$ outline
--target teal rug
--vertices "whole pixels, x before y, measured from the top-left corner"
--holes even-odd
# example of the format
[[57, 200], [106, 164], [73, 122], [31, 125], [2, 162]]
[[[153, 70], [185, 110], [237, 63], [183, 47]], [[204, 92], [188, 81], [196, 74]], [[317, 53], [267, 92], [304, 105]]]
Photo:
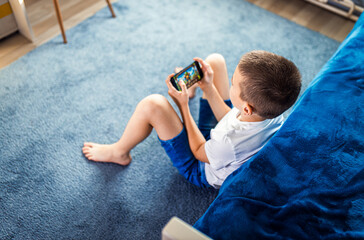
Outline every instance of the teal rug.
[[[193, 225], [202, 215], [217, 195], [217, 191], [200, 189], [185, 181], [174, 168], [160, 145], [155, 132], [145, 141], [132, 151], [133, 162], [127, 167], [110, 164], [90, 162], [83, 157], [81, 150], [84, 140], [110, 144], [119, 139], [137, 103], [146, 96], [153, 93], [168, 95], [164, 79], [175, 67], [188, 65], [196, 55], [205, 58], [209, 53], [217, 52], [225, 55], [230, 78], [242, 54], [253, 49], [262, 49], [274, 52], [294, 61], [302, 72], [305, 88], [336, 49], [339, 43], [259, 8], [242, 0], [218, 1], [214, 0], [184, 1], [170, 0], [140, 1], [124, 0], [113, 4], [118, 18], [113, 19], [106, 8], [67, 32], [69, 43], [65, 46], [60, 35], [0, 71], [0, 239], [160, 239], [160, 231], [172, 216], [176, 216]], [[197, 97], [190, 102], [193, 115], [197, 118], [198, 108], [198, 98], [202, 92], [197, 92]]]

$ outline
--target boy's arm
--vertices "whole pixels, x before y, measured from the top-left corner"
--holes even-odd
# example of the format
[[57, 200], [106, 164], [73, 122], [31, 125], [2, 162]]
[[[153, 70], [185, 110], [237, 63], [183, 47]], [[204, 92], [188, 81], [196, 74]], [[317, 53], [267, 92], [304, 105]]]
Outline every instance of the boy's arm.
[[206, 88], [203, 90], [205, 94], [207, 100], [218, 122], [228, 113], [231, 109], [224, 101], [218, 92], [215, 86], [213, 85], [208, 88]]
[[190, 148], [195, 158], [202, 162], [209, 163], [205, 150], [205, 145], [206, 141], [204, 137], [198, 128], [190, 112], [188, 104], [189, 98], [186, 85], [183, 81], [180, 81], [179, 84], [183, 90], [181, 92], [177, 91], [171, 84], [170, 79], [174, 74], [172, 74], [167, 77], [166, 82], [169, 90], [168, 92], [177, 105], [181, 113], [185, 127], [186, 127]]
[[218, 122], [219, 121], [232, 109], [224, 102], [224, 101], [217, 90], [213, 82], [214, 73], [210, 65], [206, 62], [200, 58], [193, 58], [200, 63], [204, 76], [202, 80], [198, 82], [199, 86], [204, 93], [209, 104]]
[[207, 163], [209, 163], [205, 150], [205, 146], [206, 140], [197, 126], [190, 112], [188, 104], [180, 107], [180, 109], [184, 124], [186, 128], [188, 137], [190, 148], [195, 157], [200, 161]]

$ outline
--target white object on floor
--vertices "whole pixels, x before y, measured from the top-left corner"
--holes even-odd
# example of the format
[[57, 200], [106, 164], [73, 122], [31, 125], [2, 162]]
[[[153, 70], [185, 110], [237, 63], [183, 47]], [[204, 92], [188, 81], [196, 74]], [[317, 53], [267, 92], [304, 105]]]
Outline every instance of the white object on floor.
[[173, 217], [162, 230], [162, 240], [213, 240], [207, 236], [191, 226], [180, 219], [176, 217]]
[[34, 40], [34, 35], [30, 24], [27, 15], [25, 5], [23, 0], [9, 0], [11, 7], [15, 17], [19, 32], [28, 39], [33, 42]]

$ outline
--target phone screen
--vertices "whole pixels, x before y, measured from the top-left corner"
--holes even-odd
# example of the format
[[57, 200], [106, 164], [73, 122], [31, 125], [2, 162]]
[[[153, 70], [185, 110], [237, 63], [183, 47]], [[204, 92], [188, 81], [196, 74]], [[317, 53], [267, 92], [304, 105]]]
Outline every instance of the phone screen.
[[178, 83], [181, 80], [183, 80], [186, 85], [187, 89], [198, 81], [202, 79], [200, 67], [198, 66], [198, 62], [195, 62], [191, 64], [191, 65], [184, 69], [180, 72], [176, 74], [173, 78], [175, 82], [175, 86], [177, 89], [177, 90], [181, 91], [181, 89]]

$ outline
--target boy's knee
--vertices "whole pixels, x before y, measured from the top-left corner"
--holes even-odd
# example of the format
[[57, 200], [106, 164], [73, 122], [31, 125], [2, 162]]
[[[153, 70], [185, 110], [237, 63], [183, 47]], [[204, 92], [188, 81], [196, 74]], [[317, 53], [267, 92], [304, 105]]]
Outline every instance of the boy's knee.
[[143, 111], [147, 114], [156, 114], [165, 112], [168, 108], [169, 104], [168, 100], [163, 96], [159, 94], [153, 94], [144, 98], [139, 104], [139, 106], [143, 108]]
[[206, 63], [207, 62], [212, 66], [217, 66], [215, 67], [221, 66], [225, 66], [226, 62], [225, 64], [225, 60], [224, 58], [221, 54], [217, 53], [212, 53], [214, 54], [210, 54], [206, 59]]

